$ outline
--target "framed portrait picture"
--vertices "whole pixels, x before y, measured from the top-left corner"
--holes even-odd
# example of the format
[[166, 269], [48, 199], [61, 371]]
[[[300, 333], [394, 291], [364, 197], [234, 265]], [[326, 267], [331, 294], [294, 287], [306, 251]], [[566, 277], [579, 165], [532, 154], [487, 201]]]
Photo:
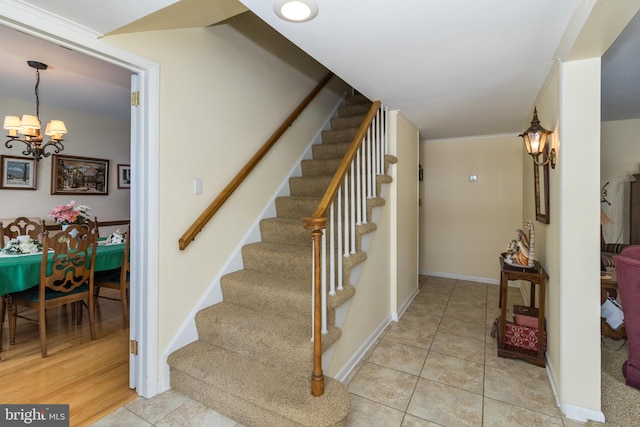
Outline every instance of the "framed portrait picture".
[[53, 154], [52, 160], [51, 194], [108, 195], [109, 171], [109, 160], [83, 157], [57, 155]]
[[118, 171], [118, 189], [129, 189], [131, 185], [131, 169], [130, 165], [120, 164], [117, 165]]
[[25, 157], [18, 157], [1, 155], [0, 158], [0, 172], [1, 176], [0, 189], [9, 189], [36, 190], [36, 160]]

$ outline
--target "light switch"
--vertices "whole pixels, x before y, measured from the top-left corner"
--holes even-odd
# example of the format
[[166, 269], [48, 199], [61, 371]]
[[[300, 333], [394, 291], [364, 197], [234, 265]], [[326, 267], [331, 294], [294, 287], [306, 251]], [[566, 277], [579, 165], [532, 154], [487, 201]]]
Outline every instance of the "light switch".
[[194, 194], [199, 195], [201, 195], [203, 190], [202, 183], [202, 179], [198, 178], [197, 178], [195, 179], [194, 180]]
[[474, 182], [478, 182], [478, 175], [474, 174], [470, 174], [472, 175], [469, 175], [469, 182], [476, 183]]

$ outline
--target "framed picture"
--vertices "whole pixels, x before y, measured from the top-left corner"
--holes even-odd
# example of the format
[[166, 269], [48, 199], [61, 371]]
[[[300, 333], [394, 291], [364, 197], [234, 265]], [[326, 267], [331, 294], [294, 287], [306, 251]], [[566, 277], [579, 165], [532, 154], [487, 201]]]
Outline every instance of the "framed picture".
[[105, 195], [108, 195], [109, 171], [109, 160], [84, 157], [66, 156], [53, 154], [52, 159], [52, 167], [51, 194]]
[[2, 155], [0, 158], [1, 159], [0, 168], [1, 179], [0, 186], [1, 189], [11, 189], [36, 190], [36, 173], [37, 169], [35, 160], [30, 158], [9, 156]]
[[118, 189], [126, 189], [130, 188], [131, 182], [131, 170], [130, 165], [120, 164], [117, 165], [118, 171]]

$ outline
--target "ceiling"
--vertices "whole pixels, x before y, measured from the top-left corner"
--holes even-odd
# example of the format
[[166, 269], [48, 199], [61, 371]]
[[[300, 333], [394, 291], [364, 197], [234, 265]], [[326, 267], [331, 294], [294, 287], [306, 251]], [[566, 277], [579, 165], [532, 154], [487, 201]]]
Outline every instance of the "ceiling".
[[[152, 2], [129, 0], [112, 0], [87, 6], [86, 0], [26, 0], [29, 4], [75, 22], [95, 32], [97, 37], [103, 34], [210, 25], [250, 9], [278, 31], [369, 98], [382, 100], [390, 109], [398, 109], [420, 128], [422, 140], [520, 132], [528, 124], [533, 103], [552, 66], [563, 36], [580, 0], [538, 0], [525, 11], [521, 2], [506, 2], [502, 0], [404, 0], [400, 2], [371, 1], [366, 8], [361, 3], [335, 0], [317, 0], [320, 11], [314, 20], [304, 23], [290, 23], [275, 17], [271, 0], [180, 0], [156, 0]], [[41, 73], [40, 96], [42, 104], [52, 103], [64, 107], [124, 118], [129, 117], [130, 71], [8, 29], [0, 27], [0, 39], [4, 40], [0, 54], [0, 95], [34, 100], [35, 71], [25, 65], [28, 58], [48, 63], [51, 68]], [[603, 57], [603, 120], [640, 118], [640, 18], [636, 17]], [[540, 22], [544, 22], [544, 31], [534, 31]]]

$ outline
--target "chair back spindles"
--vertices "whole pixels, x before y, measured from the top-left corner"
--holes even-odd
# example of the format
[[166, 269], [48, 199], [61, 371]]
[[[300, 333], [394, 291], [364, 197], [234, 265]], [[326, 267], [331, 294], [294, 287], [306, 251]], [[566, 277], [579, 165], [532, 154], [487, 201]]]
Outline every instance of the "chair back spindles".
[[0, 245], [3, 246], [10, 240], [16, 238], [21, 235], [27, 235], [34, 239], [41, 240], [45, 229], [45, 221], [43, 220], [37, 222], [26, 217], [19, 217], [7, 224], [0, 222]]

